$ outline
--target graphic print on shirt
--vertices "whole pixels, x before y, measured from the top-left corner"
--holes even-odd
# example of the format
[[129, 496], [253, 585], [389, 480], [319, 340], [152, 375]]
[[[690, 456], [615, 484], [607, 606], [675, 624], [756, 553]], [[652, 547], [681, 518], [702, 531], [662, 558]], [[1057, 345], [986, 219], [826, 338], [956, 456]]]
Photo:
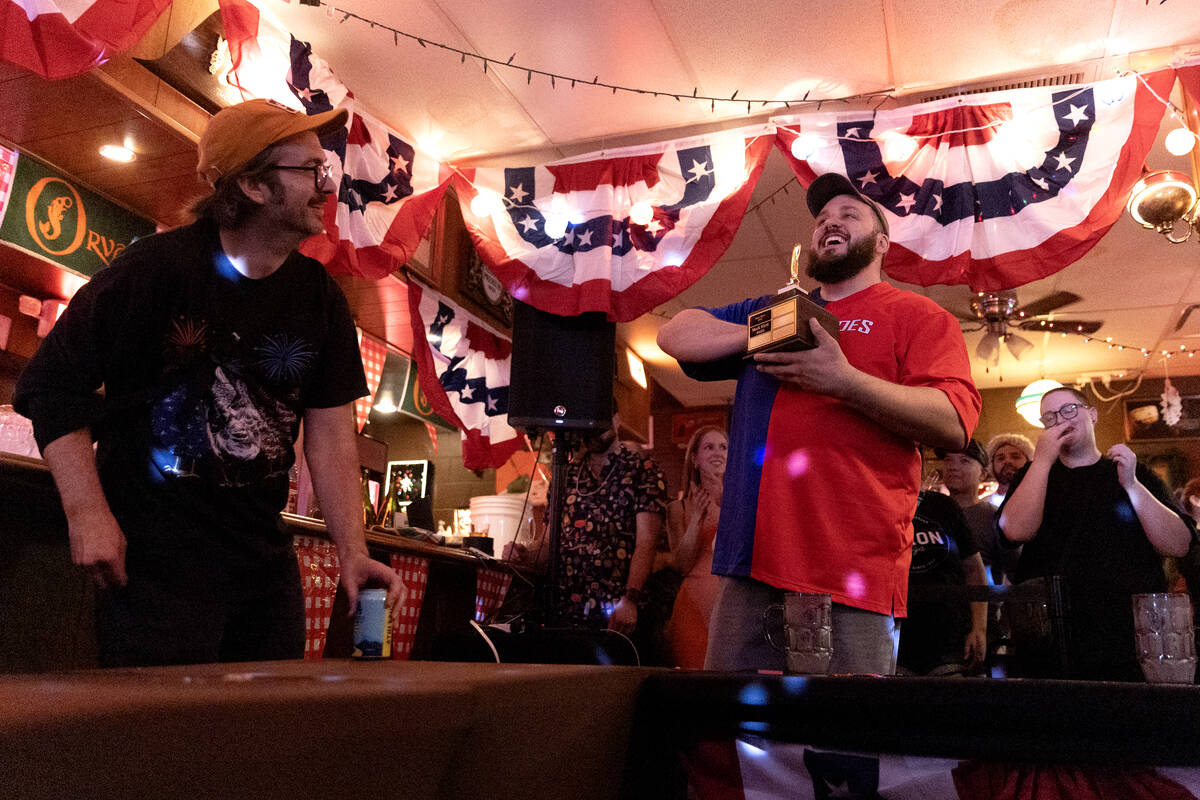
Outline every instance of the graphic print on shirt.
[[153, 400], [151, 413], [152, 461], [160, 474], [174, 478], [205, 477], [221, 487], [247, 486], [285, 473], [293, 461], [293, 441], [298, 422], [300, 386], [316, 360], [313, 348], [304, 338], [283, 332], [263, 335], [257, 344], [245, 343], [235, 331], [218, 330], [210, 321], [180, 315], [171, 321], [164, 342], [164, 372], [159, 396]]
[[952, 554], [957, 554], [957, 545], [953, 538], [937, 520], [923, 515], [918, 511], [913, 520], [914, 535], [912, 551], [911, 573], [918, 574], [933, 572], [943, 565]]

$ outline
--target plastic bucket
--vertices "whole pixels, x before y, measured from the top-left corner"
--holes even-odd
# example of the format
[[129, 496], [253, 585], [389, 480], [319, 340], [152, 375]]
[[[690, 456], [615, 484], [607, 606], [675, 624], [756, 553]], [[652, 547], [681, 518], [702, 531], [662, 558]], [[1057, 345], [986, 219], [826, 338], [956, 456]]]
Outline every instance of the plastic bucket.
[[493, 553], [500, 558], [505, 546], [516, 538], [523, 522], [522, 515], [525, 498], [524, 494], [503, 494], [496, 495], [472, 497], [469, 502], [472, 527], [479, 533], [486, 531], [488, 536], [493, 539]]

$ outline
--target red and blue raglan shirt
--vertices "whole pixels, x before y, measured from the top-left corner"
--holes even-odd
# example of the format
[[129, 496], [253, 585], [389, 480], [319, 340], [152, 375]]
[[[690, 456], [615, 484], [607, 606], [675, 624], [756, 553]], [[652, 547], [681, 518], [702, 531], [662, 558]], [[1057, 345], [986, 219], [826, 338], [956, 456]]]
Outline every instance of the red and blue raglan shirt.
[[[887, 614], [905, 616], [913, 518], [920, 486], [920, 453], [915, 441], [898, 435], [835, 398], [802, 390], [758, 371], [753, 360], [736, 356], [716, 362], [681, 364], [686, 374], [701, 381], [737, 378], [723, 500], [715, 547], [714, 574], [750, 577], [787, 590], [829, 593], [835, 602]], [[882, 282], [824, 306], [841, 320], [839, 345], [850, 364], [863, 372], [899, 385], [935, 387], [947, 394], [967, 434], [975, 429], [982, 401], [972, 381], [967, 353], [957, 320], [929, 299]], [[768, 305], [774, 297], [766, 296], [705, 311], [723, 321], [745, 324], [750, 313]]]

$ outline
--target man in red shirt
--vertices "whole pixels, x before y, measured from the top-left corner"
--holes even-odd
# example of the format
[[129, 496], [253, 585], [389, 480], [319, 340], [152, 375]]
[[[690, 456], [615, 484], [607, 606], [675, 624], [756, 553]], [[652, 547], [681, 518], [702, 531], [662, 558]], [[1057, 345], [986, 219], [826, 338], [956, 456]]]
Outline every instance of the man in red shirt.
[[658, 341], [663, 350], [680, 360], [687, 374], [702, 379], [737, 379], [722, 511], [715, 546], [714, 573], [724, 576], [712, 619], [706, 667], [718, 669], [782, 669], [783, 659], [761, 636], [760, 616], [781, 590], [828, 593], [834, 599], [832, 672], [891, 673], [895, 666], [896, 618], [904, 616], [920, 470], [919, 442], [948, 449], [962, 449], [977, 421], [982, 401], [971, 380], [968, 357], [956, 319], [927, 298], [895, 288], [881, 280], [882, 263], [890, 242], [886, 213], [843, 176], [827, 173], [809, 188], [808, 205], [816, 219], [807, 274], [820, 285], [811, 297], [841, 319], [839, 341], [814, 322], [810, 323], [818, 346], [807, 351], [762, 353], [745, 360], [748, 315], [770, 304], [770, 295], [715, 309], [688, 309], [660, 328]]

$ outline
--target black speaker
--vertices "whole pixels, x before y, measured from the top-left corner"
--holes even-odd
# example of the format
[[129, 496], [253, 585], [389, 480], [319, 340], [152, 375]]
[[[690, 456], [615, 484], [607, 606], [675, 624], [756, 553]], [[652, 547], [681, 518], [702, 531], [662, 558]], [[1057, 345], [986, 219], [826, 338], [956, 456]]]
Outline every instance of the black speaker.
[[564, 317], [548, 313], [515, 300], [513, 319], [513, 345], [509, 391], [508, 422], [514, 427], [562, 430], [606, 429], [611, 423], [613, 412], [613, 384], [615, 373], [615, 323], [609, 322], [603, 312], [590, 312], [572, 317]]

